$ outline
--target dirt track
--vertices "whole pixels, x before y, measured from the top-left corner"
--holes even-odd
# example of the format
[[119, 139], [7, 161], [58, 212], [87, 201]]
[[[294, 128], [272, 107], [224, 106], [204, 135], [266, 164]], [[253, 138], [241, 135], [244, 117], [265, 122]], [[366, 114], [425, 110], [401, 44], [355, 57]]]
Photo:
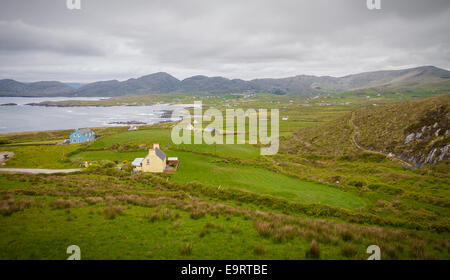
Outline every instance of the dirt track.
[[0, 168], [0, 172], [6, 172], [25, 173], [38, 173], [50, 174], [57, 173], [68, 173], [80, 171], [82, 169], [38, 169], [18, 168]]
[[353, 130], [351, 140], [352, 138], [352, 143], [359, 149], [365, 152], [371, 153], [374, 154], [382, 155], [386, 157], [391, 160], [400, 162], [404, 167], [410, 168], [414, 167], [411, 164], [401, 159], [394, 156], [390, 156], [384, 153], [379, 151], [375, 151], [367, 149], [362, 146], [357, 142], [356, 137], [359, 133], [358, 131], [358, 127], [354, 124], [353, 119], [354, 121], [354, 112], [352, 112], [352, 115], [349, 121], [349, 124], [352, 129]]

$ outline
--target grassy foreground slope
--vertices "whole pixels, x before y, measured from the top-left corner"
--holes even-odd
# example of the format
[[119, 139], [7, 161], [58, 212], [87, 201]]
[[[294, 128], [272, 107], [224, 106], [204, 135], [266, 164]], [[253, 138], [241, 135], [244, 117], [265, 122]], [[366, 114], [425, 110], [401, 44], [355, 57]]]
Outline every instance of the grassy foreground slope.
[[[383, 258], [448, 258], [447, 238], [436, 233], [402, 229], [393, 229], [376, 226], [354, 225], [329, 219], [313, 219], [306, 217], [321, 212], [324, 218], [337, 209], [304, 206], [265, 196], [230, 190], [223, 191], [195, 184], [168, 183], [164, 178], [147, 174], [129, 175], [119, 171], [98, 169], [82, 174], [45, 176], [41, 175], [2, 175], [2, 186], [9, 189], [1, 193], [9, 208], [3, 205], [0, 233], [1, 258], [31, 259], [35, 258], [62, 259], [66, 257], [65, 248], [72, 243], [80, 246], [84, 259], [259, 259], [301, 259], [315, 257], [330, 259], [361, 259], [366, 257], [365, 248], [371, 244], [379, 244], [383, 249]], [[319, 255], [310, 251], [311, 240], [316, 240], [321, 248]]]

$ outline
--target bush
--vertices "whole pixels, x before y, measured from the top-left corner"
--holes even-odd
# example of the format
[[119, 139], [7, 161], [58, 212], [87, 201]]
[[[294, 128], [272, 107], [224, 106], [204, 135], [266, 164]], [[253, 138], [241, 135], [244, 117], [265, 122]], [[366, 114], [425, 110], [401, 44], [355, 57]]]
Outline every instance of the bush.
[[318, 259], [320, 256], [320, 249], [318, 244], [316, 240], [313, 239], [309, 248], [306, 253], [306, 257], [309, 258]]
[[115, 166], [116, 165], [113, 161], [109, 160], [102, 160], [99, 162], [99, 166], [103, 168], [111, 168]]
[[195, 209], [190, 213], [190, 217], [193, 219], [199, 219], [205, 216], [205, 212], [199, 209]]
[[79, 200], [73, 200], [60, 198], [55, 201], [51, 203], [51, 206], [57, 209], [64, 209], [78, 207], [82, 207], [86, 205], [86, 203], [82, 202]]
[[158, 220], [159, 218], [160, 220], [160, 216], [158, 212], [152, 212], [154, 213], [150, 213], [147, 217], [150, 222], [154, 222]]
[[273, 229], [270, 224], [270, 223], [262, 221], [261, 222], [260, 220], [255, 222], [255, 226], [259, 234], [264, 237], [270, 237], [273, 233]]
[[347, 243], [341, 248], [341, 252], [343, 256], [350, 258], [355, 256], [357, 254], [357, 250], [355, 245], [351, 243]]
[[100, 197], [88, 197], [84, 199], [86, 200], [85, 201], [89, 204], [91, 205], [95, 204], [98, 204], [103, 202], [103, 199]]
[[191, 255], [192, 251], [192, 243], [187, 243], [181, 247], [181, 251], [180, 249], [182, 255]]
[[208, 234], [209, 234], [209, 232], [208, 228], [204, 227], [206, 228], [204, 228], [200, 231], [199, 236], [200, 237], [202, 238]]
[[353, 181], [349, 182], [349, 185], [359, 188], [362, 188], [364, 185], [364, 183], [360, 181]]
[[263, 255], [265, 254], [267, 250], [266, 249], [263, 245], [260, 244], [256, 246], [255, 245], [254, 252], [257, 255]]
[[345, 241], [350, 241], [354, 239], [355, 237], [353, 233], [349, 230], [344, 230], [340, 232], [342, 240]]
[[107, 219], [115, 219], [116, 217], [117, 216], [123, 214], [123, 207], [119, 205], [109, 205], [111, 206], [107, 206], [104, 210], [104, 214]]
[[147, 219], [148, 218], [150, 222], [154, 222], [157, 220], [170, 220], [174, 219], [177, 215], [172, 212], [169, 208], [165, 208], [161, 210], [158, 206], [155, 210], [155, 212], [153, 212], [147, 215]]
[[13, 198], [8, 198], [10, 199], [2, 200], [0, 202], [0, 212], [3, 216], [7, 216], [11, 215], [15, 212], [22, 211], [34, 205], [35, 205], [35, 201], [31, 199], [29, 200], [22, 200], [18, 202], [15, 202]]
[[231, 231], [233, 233], [240, 233], [241, 231], [241, 230], [237, 224], [236, 224], [232, 226]]
[[418, 243], [414, 242], [410, 244], [410, 257], [416, 260], [421, 260], [425, 259], [425, 251], [424, 244], [422, 243]]
[[380, 191], [387, 194], [394, 195], [399, 195], [403, 193], [403, 190], [399, 188], [392, 187], [387, 185], [382, 185], [381, 187], [380, 185], [379, 191]]

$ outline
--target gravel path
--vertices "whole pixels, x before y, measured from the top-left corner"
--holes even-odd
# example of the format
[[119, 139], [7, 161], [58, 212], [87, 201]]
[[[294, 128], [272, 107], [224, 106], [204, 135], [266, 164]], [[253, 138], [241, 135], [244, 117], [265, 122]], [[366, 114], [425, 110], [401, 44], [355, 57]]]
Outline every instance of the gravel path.
[[29, 173], [42, 173], [46, 174], [61, 173], [69, 173], [79, 171], [82, 169], [37, 169], [17, 168], [0, 168], [0, 172], [10, 172]]
[[386, 157], [391, 160], [400, 162], [404, 167], [409, 168], [413, 168], [413, 166], [409, 163], [399, 158], [394, 156], [390, 156], [382, 152], [367, 149], [362, 146], [357, 142], [356, 138], [359, 133], [358, 131], [358, 127], [353, 123], [355, 112], [352, 112], [352, 115], [350, 120], [349, 121], [349, 125], [351, 126], [353, 130], [351, 139], [353, 144], [359, 149], [366, 152], [376, 154], [382, 155]]

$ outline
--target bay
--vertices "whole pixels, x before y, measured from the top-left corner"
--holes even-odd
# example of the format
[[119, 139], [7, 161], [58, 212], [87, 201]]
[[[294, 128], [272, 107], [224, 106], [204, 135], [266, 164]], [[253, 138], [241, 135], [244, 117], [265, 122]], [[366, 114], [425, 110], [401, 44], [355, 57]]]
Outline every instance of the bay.
[[81, 97], [77, 98], [59, 97], [38, 98], [30, 97], [0, 97], [0, 104], [14, 103], [18, 105], [0, 106], [0, 133], [53, 130], [68, 129], [73, 129], [83, 127], [123, 126], [126, 124], [112, 124], [115, 122], [124, 122], [133, 121], [142, 122], [148, 124], [153, 124], [165, 121], [172, 121], [175, 119], [168, 119], [163, 116], [165, 111], [188, 106], [183, 104], [175, 105], [160, 104], [145, 106], [121, 106], [99, 107], [90, 106], [80, 107], [58, 107], [30, 106], [25, 104], [47, 101], [78, 100], [99, 100], [103, 98], [99, 97]]

